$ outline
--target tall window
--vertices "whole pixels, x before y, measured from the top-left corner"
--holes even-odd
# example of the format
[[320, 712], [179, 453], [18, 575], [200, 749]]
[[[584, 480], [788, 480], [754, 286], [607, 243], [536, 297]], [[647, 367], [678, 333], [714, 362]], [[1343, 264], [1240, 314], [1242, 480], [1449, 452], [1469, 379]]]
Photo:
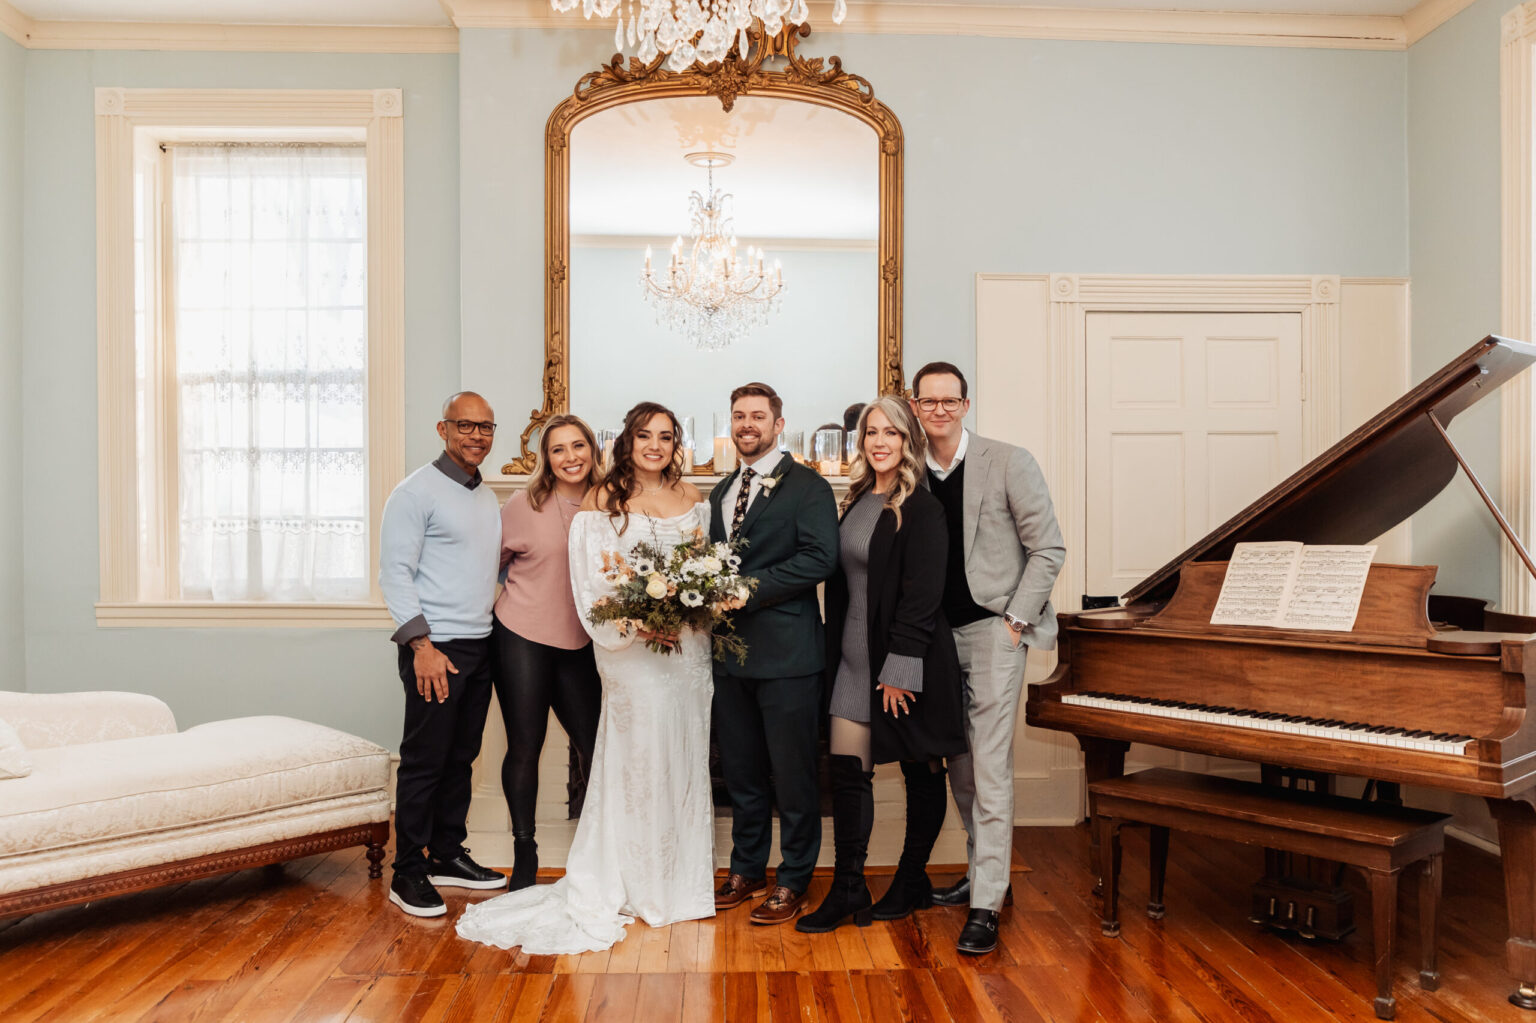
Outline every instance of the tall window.
[[287, 92], [101, 89], [97, 91], [99, 360], [102, 593], [97, 622], [113, 625], [382, 625], [386, 619], [377, 590], [374, 539], [385, 496], [402, 474], [403, 189], [399, 91]]
[[182, 599], [351, 601], [368, 596], [366, 224], [365, 161], [362, 146], [182, 145], [169, 146], [169, 301], [175, 393], [164, 397], [176, 411], [176, 579]]

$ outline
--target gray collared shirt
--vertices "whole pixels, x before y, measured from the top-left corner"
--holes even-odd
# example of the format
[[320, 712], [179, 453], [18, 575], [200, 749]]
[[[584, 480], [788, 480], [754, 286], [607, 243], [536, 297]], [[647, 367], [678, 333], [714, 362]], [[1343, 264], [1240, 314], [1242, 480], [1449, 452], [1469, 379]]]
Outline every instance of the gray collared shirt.
[[466, 472], [450, 455], [446, 449], [432, 464], [450, 479], [472, 491], [479, 486], [484, 479], [477, 467], [472, 473]]

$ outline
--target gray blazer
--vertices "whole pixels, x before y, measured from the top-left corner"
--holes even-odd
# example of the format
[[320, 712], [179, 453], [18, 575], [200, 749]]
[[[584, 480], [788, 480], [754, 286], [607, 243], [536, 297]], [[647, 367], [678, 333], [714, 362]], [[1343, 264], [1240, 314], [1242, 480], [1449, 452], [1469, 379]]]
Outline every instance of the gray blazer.
[[1029, 646], [1044, 650], [1054, 648], [1057, 631], [1056, 613], [1050, 602], [1051, 590], [1064, 561], [1065, 547], [1044, 477], [1034, 457], [1022, 448], [972, 434], [966, 451], [963, 493], [965, 570], [972, 597], [981, 606], [999, 615], [1010, 613], [1028, 624], [1020, 639]]

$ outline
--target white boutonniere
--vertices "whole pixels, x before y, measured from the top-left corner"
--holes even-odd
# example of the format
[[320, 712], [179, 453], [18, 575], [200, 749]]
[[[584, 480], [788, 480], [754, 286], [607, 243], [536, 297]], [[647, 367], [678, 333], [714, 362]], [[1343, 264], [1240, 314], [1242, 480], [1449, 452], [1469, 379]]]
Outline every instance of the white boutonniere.
[[779, 480], [779, 476], [767, 476], [761, 482], [761, 487], [766, 492], [772, 492], [774, 488], [778, 485]]

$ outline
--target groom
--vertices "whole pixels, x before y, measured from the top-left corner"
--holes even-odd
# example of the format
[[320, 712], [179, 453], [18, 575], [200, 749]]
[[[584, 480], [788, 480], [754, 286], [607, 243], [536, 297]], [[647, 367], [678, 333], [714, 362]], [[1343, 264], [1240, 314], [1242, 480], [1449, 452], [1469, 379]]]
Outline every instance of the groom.
[[730, 875], [714, 894], [717, 911], [735, 907], [765, 888], [774, 801], [779, 808], [781, 860], [771, 894], [749, 914], [753, 924], [779, 924], [794, 918], [804, 899], [820, 849], [821, 829], [817, 775], [817, 747], [821, 701], [820, 678], [824, 664], [823, 635], [816, 587], [835, 572], [838, 553], [838, 519], [831, 487], [819, 475], [778, 450], [777, 442], [784, 425], [781, 398], [765, 383], [747, 383], [731, 393], [731, 434], [741, 467], [711, 491], [711, 540], [746, 539], [740, 572], [759, 581], [755, 593], [734, 617], [735, 631], [748, 647], [746, 663], [716, 662], [713, 715], [722, 772], [733, 805]]

